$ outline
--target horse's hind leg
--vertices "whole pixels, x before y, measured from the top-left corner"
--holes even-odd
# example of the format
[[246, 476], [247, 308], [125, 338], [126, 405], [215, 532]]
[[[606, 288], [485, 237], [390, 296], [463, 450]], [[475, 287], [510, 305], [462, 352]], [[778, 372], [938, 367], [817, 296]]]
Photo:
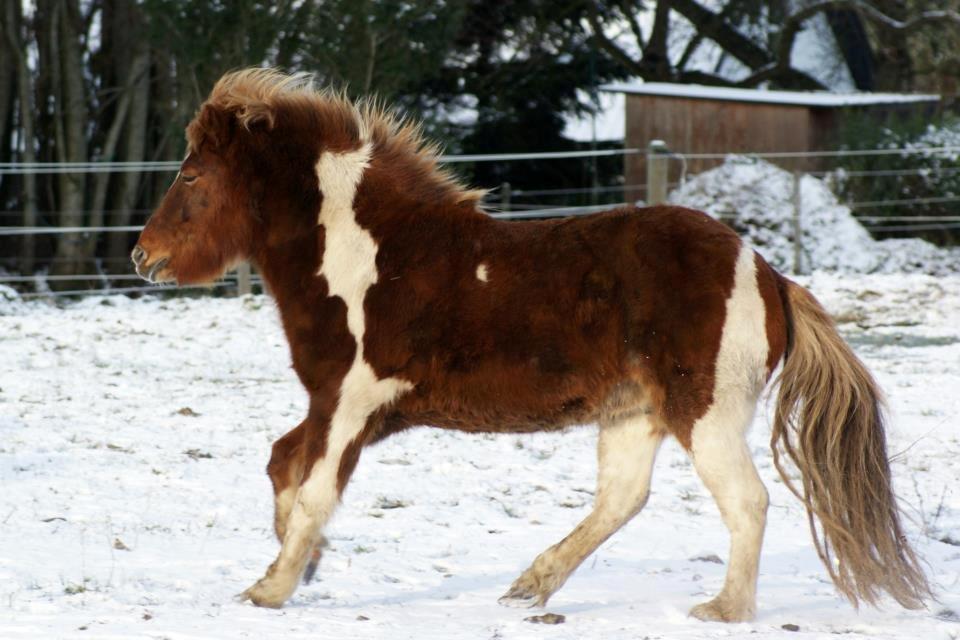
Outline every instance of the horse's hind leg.
[[[297, 492], [305, 472], [305, 450], [304, 441], [306, 422], [302, 423], [279, 439], [273, 445], [271, 458], [267, 468], [267, 472], [272, 482], [275, 495], [275, 507], [274, 528], [278, 539], [282, 544], [286, 531], [287, 525]], [[316, 572], [323, 550], [327, 545], [326, 539], [322, 536], [312, 552], [303, 576], [304, 583], [308, 583]]]
[[728, 569], [722, 591], [713, 599], [694, 607], [690, 613], [698, 619], [731, 622], [750, 620], [754, 617], [759, 558], [765, 526], [768, 496], [754, 465], [745, 438], [745, 433], [753, 414], [755, 399], [751, 397], [735, 400], [729, 397], [717, 402], [693, 427], [691, 453], [696, 470], [718, 505], [723, 520], [730, 533], [730, 553]]
[[642, 509], [648, 497], [653, 463], [663, 435], [655, 428], [648, 416], [639, 416], [601, 426], [598, 447], [598, 487], [593, 511], [565, 538], [539, 555], [531, 566], [516, 580], [508, 591], [499, 601], [504, 604], [542, 605], [562, 586], [572, 572], [601, 544]]

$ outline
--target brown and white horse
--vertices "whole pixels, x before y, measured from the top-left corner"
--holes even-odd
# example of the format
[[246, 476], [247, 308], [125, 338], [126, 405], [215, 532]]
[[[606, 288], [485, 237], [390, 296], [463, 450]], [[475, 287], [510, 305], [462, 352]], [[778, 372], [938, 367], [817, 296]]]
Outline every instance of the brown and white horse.
[[[641, 510], [647, 499], [654, 458], [664, 436], [676, 437], [717, 502], [731, 537], [729, 569], [720, 594], [690, 612], [704, 620], [741, 621], [754, 616], [758, 565], [768, 500], [744, 439], [759, 395], [782, 362], [772, 444], [780, 474], [806, 505], [818, 551], [841, 594], [872, 603], [885, 591], [906, 607], [918, 607], [931, 591], [902, 530], [891, 486], [878, 388], [809, 292], [780, 275], [728, 228], [701, 213], [677, 207], [625, 208], [576, 219], [516, 223], [494, 220], [480, 209], [481, 192], [466, 190], [437, 166], [436, 148], [424, 144], [416, 128], [375, 107], [314, 90], [304, 77], [253, 68], [223, 76], [186, 130], [190, 152], [132, 252], [137, 271], [152, 282], [208, 283], [241, 259], [255, 263], [276, 299], [296, 370], [311, 399], [308, 416], [275, 444], [267, 471], [275, 489], [275, 528], [282, 548], [264, 576], [242, 595], [258, 605], [280, 607], [317, 567], [324, 529], [365, 446], [417, 424], [473, 432], [531, 432], [592, 423], [599, 424], [599, 477], [594, 510], [566, 538], [543, 552], [513, 584], [501, 601], [542, 605], [598, 546]], [[802, 474], [799, 488], [783, 468], [778, 453], [784, 453]]]

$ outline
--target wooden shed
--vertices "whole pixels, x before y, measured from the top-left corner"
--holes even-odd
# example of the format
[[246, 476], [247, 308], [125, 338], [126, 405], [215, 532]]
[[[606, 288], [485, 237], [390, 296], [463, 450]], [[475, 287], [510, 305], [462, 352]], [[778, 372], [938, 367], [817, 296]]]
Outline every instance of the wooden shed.
[[[940, 100], [938, 95], [878, 93], [838, 93], [760, 90], [665, 83], [607, 84], [603, 90], [625, 93], [625, 148], [646, 148], [650, 140], [663, 140], [671, 151], [683, 154], [769, 153], [814, 151], [835, 148], [838, 130], [845, 117], [854, 112], [867, 113], [876, 117], [879, 123], [889, 118], [907, 117], [915, 113], [934, 115]], [[646, 177], [646, 158], [642, 153], [625, 156], [625, 179], [627, 185], [644, 185]], [[720, 163], [722, 159], [692, 159], [687, 159], [686, 170], [690, 173], [697, 173]], [[812, 169], [817, 167], [815, 160], [780, 159], [774, 161], [790, 169]], [[632, 200], [643, 199], [642, 190], [628, 190], [627, 197]], [[672, 180], [679, 175], [680, 166], [671, 169]]]

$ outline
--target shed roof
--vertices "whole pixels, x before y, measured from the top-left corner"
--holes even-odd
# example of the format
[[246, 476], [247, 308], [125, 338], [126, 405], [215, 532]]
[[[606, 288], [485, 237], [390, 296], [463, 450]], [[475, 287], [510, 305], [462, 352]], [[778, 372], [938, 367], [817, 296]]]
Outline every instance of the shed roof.
[[600, 88], [605, 91], [642, 95], [696, 99], [745, 102], [828, 108], [891, 104], [938, 102], [941, 96], [935, 94], [861, 93], [806, 92], [796, 91], [765, 90], [654, 82], [644, 83], [613, 83], [604, 85]]

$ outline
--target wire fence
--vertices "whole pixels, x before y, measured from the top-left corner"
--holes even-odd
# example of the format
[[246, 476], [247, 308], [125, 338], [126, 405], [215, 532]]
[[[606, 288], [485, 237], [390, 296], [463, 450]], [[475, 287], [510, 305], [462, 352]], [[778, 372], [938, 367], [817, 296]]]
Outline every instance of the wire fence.
[[[956, 165], [960, 156], [960, 146], [914, 147], [879, 149], [767, 152], [751, 153], [685, 153], [652, 146], [648, 148], [635, 148], [527, 153], [443, 155], [440, 160], [445, 163], [518, 162], [533, 160], [586, 159], [602, 157], [644, 156], [647, 164], [647, 182], [535, 188], [512, 188], [507, 181], [491, 192], [486, 202], [487, 212], [496, 219], [519, 220], [584, 215], [636, 202], [637, 198], [652, 203], [665, 198], [667, 192], [685, 182], [688, 161], [721, 161], [733, 155], [768, 161], [896, 157], [901, 159], [922, 158], [941, 158]], [[0, 285], [33, 289], [19, 293], [24, 298], [171, 292], [176, 287], [151, 285], [131, 286], [141, 279], [132, 273], [111, 273], [105, 266], [126, 264], [127, 258], [98, 258], [96, 273], [53, 275], [42, 273], [31, 275], [0, 273]], [[930, 195], [843, 202], [866, 228], [901, 233], [960, 229], [960, 208], [957, 215], [871, 215], [871, 211], [927, 205], [953, 205], [960, 202], [960, 194]], [[0, 163], [0, 175], [124, 172], [176, 172], [181, 162], [155, 162], [17, 163]], [[918, 167], [901, 168], [808, 170], [802, 173], [826, 180], [926, 178], [960, 175], [960, 166]], [[49, 226], [0, 226], [0, 237], [77, 234], [85, 238], [95, 234], [135, 233], [143, 229], [143, 225]], [[264, 285], [258, 277], [234, 272], [212, 285], [193, 289], [247, 291]], [[667, 182], [668, 169], [656, 172], [657, 162], [679, 164], [679, 180]], [[565, 206], [543, 201], [593, 197], [593, 204]], [[79, 288], [52, 291], [49, 283], [83, 283]], [[1, 211], [0, 222], [23, 217], [23, 211]], [[62, 212], [39, 212], [41, 221], [56, 220]], [[150, 211], [134, 209], [133, 214], [144, 216]], [[651, 165], [657, 177], [651, 179]]]

